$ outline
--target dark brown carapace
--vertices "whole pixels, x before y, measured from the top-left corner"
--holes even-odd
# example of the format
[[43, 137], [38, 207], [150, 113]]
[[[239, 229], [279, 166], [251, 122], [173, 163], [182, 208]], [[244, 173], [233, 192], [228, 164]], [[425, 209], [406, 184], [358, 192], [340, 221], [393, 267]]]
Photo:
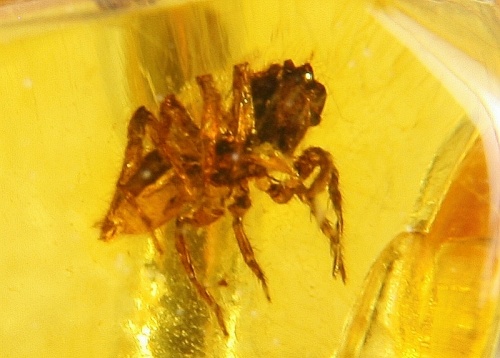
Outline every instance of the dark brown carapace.
[[[128, 128], [128, 139], [123, 166], [109, 210], [101, 226], [101, 240], [109, 241], [119, 234], [150, 233], [161, 251], [155, 231], [171, 220], [176, 220], [175, 245], [190, 280], [200, 295], [214, 311], [222, 330], [227, 334], [221, 308], [197, 278], [183, 233], [186, 226], [205, 227], [215, 222], [228, 211], [233, 219], [233, 230], [244, 260], [262, 284], [266, 297], [270, 299], [266, 278], [255, 258], [253, 250], [244, 230], [243, 217], [251, 205], [249, 182], [253, 180], [258, 188], [267, 193], [276, 203], [283, 204], [295, 197], [307, 205], [318, 221], [319, 227], [329, 240], [333, 257], [333, 276], [339, 274], [344, 282], [346, 277], [342, 257], [340, 240], [343, 224], [340, 193], [338, 187], [338, 173], [328, 152], [318, 147], [309, 147], [296, 157], [294, 153], [309, 128], [319, 124], [326, 97], [325, 87], [314, 79], [313, 70], [309, 63], [296, 67], [290, 59], [282, 65], [274, 64], [264, 71], [252, 72], [246, 63], [234, 66], [232, 90], [233, 103], [229, 109], [224, 108], [220, 94], [211, 75], [196, 77], [203, 101], [202, 117], [196, 122], [174, 95], [167, 96], [161, 104], [158, 117], [143, 107], [138, 108], [131, 119]], [[338, 220], [333, 224], [316, 207], [317, 196], [327, 191]]]

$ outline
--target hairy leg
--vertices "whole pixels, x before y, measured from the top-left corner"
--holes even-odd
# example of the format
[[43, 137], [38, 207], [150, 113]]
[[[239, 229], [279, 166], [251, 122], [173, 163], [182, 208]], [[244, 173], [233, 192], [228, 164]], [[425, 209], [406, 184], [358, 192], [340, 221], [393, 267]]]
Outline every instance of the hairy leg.
[[216, 144], [222, 133], [227, 132], [226, 114], [223, 108], [221, 96], [216, 88], [212, 75], [204, 75], [196, 78], [201, 94], [203, 102], [203, 108], [200, 127], [201, 131], [200, 140], [201, 138], [201, 164], [205, 183], [208, 183], [216, 165]]
[[176, 223], [175, 236], [176, 241], [175, 245], [181, 261], [191, 283], [196, 289], [198, 293], [214, 312], [216, 316], [219, 325], [223, 331], [224, 335], [228, 336], [228, 332], [225, 324], [221, 307], [219, 305], [205, 287], [198, 279], [192, 262], [192, 259], [186, 244], [183, 233], [183, 227], [185, 223], [179, 218]]
[[160, 107], [160, 114], [159, 119], [155, 124], [155, 130], [152, 134], [153, 143], [158, 149], [162, 156], [172, 164], [176, 173], [183, 181], [186, 192], [190, 195], [194, 193], [197, 186], [196, 181], [199, 175], [201, 157], [199, 136], [200, 130], [194, 122], [185, 108], [177, 99], [174, 95], [170, 95], [165, 98]]
[[228, 124], [230, 132], [235, 136], [235, 141], [238, 147], [238, 152], [241, 153], [246, 142], [255, 129], [254, 114], [250, 81], [250, 72], [248, 62], [234, 66], [233, 72], [233, 94], [232, 119]]
[[250, 199], [248, 195], [248, 188], [240, 188], [233, 197], [234, 203], [229, 206], [229, 209], [233, 216], [233, 228], [240, 250], [245, 262], [262, 284], [263, 289], [267, 299], [271, 301], [270, 295], [265, 276], [262, 270], [256, 260], [253, 249], [244, 230], [243, 223], [243, 217], [245, 213], [251, 205]]
[[[343, 223], [342, 200], [338, 185], [339, 181], [339, 176], [330, 154], [326, 151], [317, 147], [311, 147], [306, 149], [298, 159], [294, 163], [296, 169], [302, 181], [308, 179], [315, 169], [319, 166], [319, 172], [309, 187], [303, 186], [301, 190], [297, 192], [298, 197], [309, 206], [313, 215], [315, 216], [323, 233], [329, 238], [330, 242], [331, 252], [334, 259], [332, 273], [334, 277], [339, 273], [344, 283], [346, 280], [346, 275], [343, 260], [341, 243], [340, 241], [343, 230]], [[335, 228], [323, 213], [318, 212], [315, 202], [316, 196], [328, 189], [329, 197], [337, 217]]]
[[148, 111], [145, 107], [139, 107], [133, 115], [129, 123], [127, 136], [128, 140], [125, 152], [125, 160], [123, 164], [121, 173], [117, 184], [123, 185], [128, 182], [131, 177], [138, 169], [144, 156], [144, 140], [146, 140], [148, 134], [147, 127], [151, 126], [155, 120], [155, 118], [152, 113]]

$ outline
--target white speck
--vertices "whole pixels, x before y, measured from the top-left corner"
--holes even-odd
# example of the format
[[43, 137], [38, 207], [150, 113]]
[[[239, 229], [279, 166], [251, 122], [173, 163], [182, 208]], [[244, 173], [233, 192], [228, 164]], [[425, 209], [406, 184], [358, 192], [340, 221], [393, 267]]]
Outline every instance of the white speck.
[[234, 153], [231, 155], [231, 159], [235, 162], [237, 162], [238, 161], [240, 156], [239, 155], [238, 153]]
[[118, 254], [116, 257], [115, 266], [117, 270], [124, 274], [126, 274], [130, 273], [130, 266], [129, 266], [125, 255], [123, 254]]
[[313, 78], [313, 77], [312, 73], [307, 72], [305, 75], [305, 79], [308, 80], [312, 80]]
[[405, 227], [405, 231], [409, 233], [411, 233], [413, 231], [413, 227], [412, 225], [408, 225]]
[[25, 88], [30, 89], [32, 88], [33, 84], [32, 80], [29, 78], [24, 78], [22, 82], [22, 83]]
[[138, 334], [137, 337], [138, 342], [139, 340], [139, 345], [142, 347], [147, 347], [149, 342], [149, 337], [146, 335], [142, 334]]

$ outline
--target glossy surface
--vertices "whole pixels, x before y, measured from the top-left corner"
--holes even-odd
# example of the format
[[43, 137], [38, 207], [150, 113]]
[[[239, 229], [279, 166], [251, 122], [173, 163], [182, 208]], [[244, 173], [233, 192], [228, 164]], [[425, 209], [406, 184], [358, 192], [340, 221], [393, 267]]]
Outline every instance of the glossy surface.
[[[362, 344], [368, 326], [345, 326], [361, 315], [354, 302], [375, 302], [413, 328], [370, 346], [380, 356], [391, 357], [391, 349], [404, 347], [403, 357], [432, 356], [436, 341], [442, 354], [450, 343], [463, 358], [491, 351], [496, 335], [496, 302], [499, 183], [498, 106], [498, 46], [495, 23], [486, 22], [498, 9], [478, 2], [388, 2], [377, 4], [360, 1], [256, 1], [225, 1], [164, 4], [106, 12], [90, 2], [58, 6], [54, 17], [47, 6], [40, 16], [3, 7], [0, 35], [0, 94], [3, 105], [0, 124], [0, 184], [2, 190], [0, 258], [0, 356], [143, 357], [331, 357], [340, 347], [339, 356], [351, 356]], [[202, 281], [226, 310], [229, 339], [223, 337], [212, 313], [194, 292], [178, 259], [173, 240], [175, 228], [168, 224], [163, 230], [167, 242], [161, 270], [152, 265], [155, 249], [148, 235], [131, 235], [109, 243], [99, 241], [99, 223], [108, 209], [123, 158], [128, 122], [137, 107], [144, 105], [154, 113], [165, 94], [174, 93], [184, 104], [198, 101], [195, 76], [211, 73], [225, 101], [231, 98], [231, 65], [248, 62], [258, 70], [288, 59], [313, 65], [315, 78], [326, 87], [327, 95], [321, 124], [309, 130], [298, 150], [314, 144], [332, 153], [339, 172], [343, 197], [345, 263], [349, 273], [347, 284], [332, 280], [329, 244], [299, 200], [277, 206], [266, 194], [250, 187], [253, 205], [246, 215], [245, 228], [260, 266], [264, 266], [272, 302], [267, 302], [259, 283], [243, 261], [231, 230], [231, 217], [206, 230], [188, 232], [194, 264]], [[376, 301], [372, 293], [381, 291], [363, 283], [366, 276], [390, 282], [416, 277], [409, 285], [417, 299], [398, 301], [397, 289], [387, 301]], [[385, 248], [397, 246], [402, 253], [401, 269], [388, 276], [381, 268], [392, 259]], [[453, 37], [459, 25], [477, 30], [474, 40], [461, 42]], [[470, 128], [451, 147], [442, 166], [442, 150], [461, 128]], [[415, 256], [425, 258], [412, 277], [407, 274]], [[472, 226], [468, 206], [474, 204], [482, 213]], [[449, 304], [427, 307], [434, 293]], [[424, 312], [424, 322], [407, 320], [416, 312]], [[477, 263], [483, 270], [468, 269], [464, 261]], [[447, 10], [447, 22], [432, 15]], [[423, 283], [438, 282], [437, 293]], [[464, 286], [453, 284], [458, 273]], [[470, 173], [462, 181], [457, 173]], [[473, 320], [467, 312], [479, 312]], [[415, 301], [420, 309], [410, 309]]]
[[[402, 233], [391, 242], [379, 257], [367, 279], [364, 291], [357, 304], [338, 357], [386, 357], [390, 356], [453, 357], [488, 357], [492, 355], [498, 320], [498, 276], [495, 239], [498, 232], [499, 212], [491, 207], [491, 190], [482, 142], [470, 135], [471, 128], [461, 127], [443, 146], [436, 158], [422, 190], [424, 199], [439, 186], [440, 191], [445, 193], [429, 228], [419, 231]], [[456, 166], [449, 161], [461, 143], [466, 149], [465, 155], [443, 187], [440, 171], [445, 167]], [[423, 223], [415, 217], [414, 228]], [[417, 207], [415, 213], [429, 213]], [[420, 205], [430, 205], [424, 200], [419, 200]], [[464, 144], [459, 141], [469, 138]]]
[[[302, 153], [294, 154], [309, 128], [319, 124], [326, 97], [325, 87], [314, 79], [313, 69], [309, 63], [296, 67], [290, 59], [281, 64], [274, 64], [264, 71], [252, 71], [247, 63], [235, 65], [233, 69], [232, 102], [230, 108], [224, 108], [221, 95], [215, 86], [213, 76], [209, 74], [196, 77], [203, 104], [198, 110], [199, 118], [193, 117], [174, 94], [169, 94], [162, 100], [157, 117], [142, 106], [136, 110], [128, 124], [127, 141], [122, 168], [109, 209], [101, 225], [101, 240], [110, 241], [122, 234], [150, 234], [154, 240], [160, 261], [164, 252], [161, 230], [169, 222], [175, 222], [175, 248], [192, 285], [216, 316], [223, 335], [229, 336], [224, 317], [223, 310], [197, 276], [185, 232], [200, 229], [207, 230], [228, 213], [232, 218], [232, 228], [243, 259], [259, 281], [269, 302], [271, 299], [264, 272], [255, 257], [251, 242], [245, 232], [244, 216], [252, 206], [250, 186], [254, 184], [277, 204], [286, 204], [293, 199], [298, 199], [308, 206], [330, 244], [330, 250], [333, 256], [332, 277], [339, 275], [345, 283], [346, 276], [341, 249], [343, 221], [338, 172], [329, 153], [318, 147], [308, 147]], [[335, 224], [328, 217], [327, 205], [332, 205], [335, 216]], [[327, 204], [319, 201], [320, 196], [328, 196]]]

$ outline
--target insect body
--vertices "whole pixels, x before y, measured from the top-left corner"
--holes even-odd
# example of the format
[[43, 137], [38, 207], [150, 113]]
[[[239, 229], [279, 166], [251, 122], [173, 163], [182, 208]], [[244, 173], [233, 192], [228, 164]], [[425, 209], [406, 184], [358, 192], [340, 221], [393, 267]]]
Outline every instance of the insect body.
[[[196, 79], [202, 95], [203, 109], [199, 123], [195, 122], [182, 104], [172, 95], [167, 96], [161, 104], [157, 117], [143, 107], [138, 108], [129, 122], [128, 139], [123, 166], [109, 210], [101, 226], [101, 240], [109, 241], [119, 234], [151, 233], [157, 242], [155, 231], [171, 220], [175, 220], [175, 246], [190, 280], [200, 295], [214, 311], [222, 330], [227, 334], [221, 308], [197, 278], [183, 233], [186, 226], [204, 227], [212, 224], [228, 211], [233, 219], [233, 231], [245, 262], [262, 284], [266, 297], [270, 299], [266, 278], [256, 259], [251, 245], [245, 233], [243, 222], [244, 215], [251, 206], [249, 182], [253, 181], [277, 203], [283, 204], [295, 197], [310, 207], [322, 231], [329, 238], [333, 257], [333, 277], [339, 274], [344, 282], [346, 277], [342, 256], [340, 239], [343, 226], [341, 196], [338, 187], [338, 173], [328, 152], [318, 147], [309, 147], [296, 157], [294, 153], [309, 128], [319, 124], [326, 97], [325, 87], [314, 79], [313, 70], [309, 63], [296, 67], [290, 59], [282, 65], [274, 64], [264, 71], [252, 73], [247, 63], [234, 66], [232, 91], [233, 105], [226, 110], [211, 75], [200, 76]], [[318, 211], [315, 201], [318, 195], [326, 191], [338, 218], [334, 224]]]

